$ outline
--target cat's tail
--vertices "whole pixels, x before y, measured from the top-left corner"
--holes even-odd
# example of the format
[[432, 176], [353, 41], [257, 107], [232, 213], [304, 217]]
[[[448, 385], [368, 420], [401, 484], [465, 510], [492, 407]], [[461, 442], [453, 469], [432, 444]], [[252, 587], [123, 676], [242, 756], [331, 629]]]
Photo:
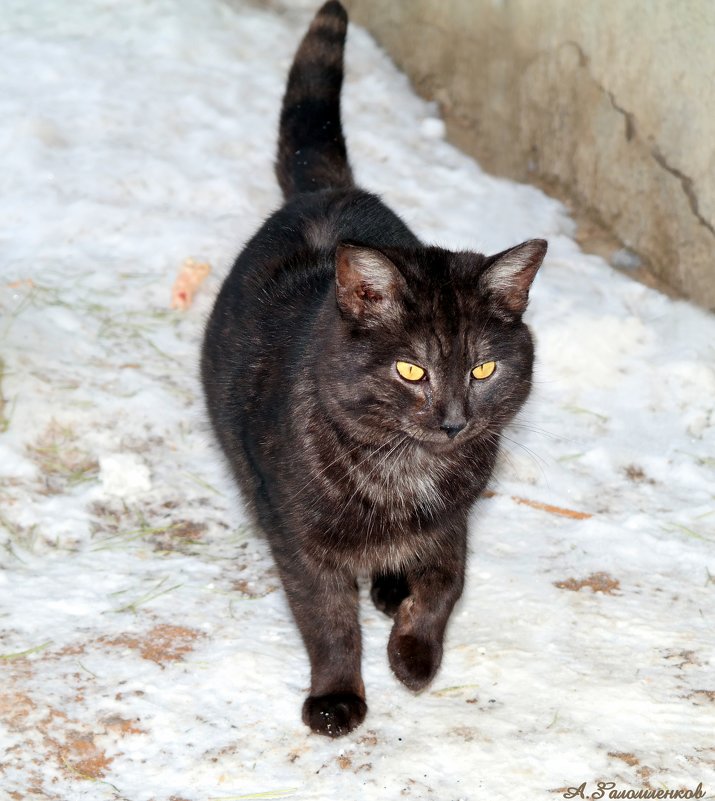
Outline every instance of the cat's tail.
[[338, 0], [329, 0], [317, 12], [296, 53], [289, 75], [281, 111], [276, 176], [286, 199], [299, 193], [331, 188], [350, 187], [354, 185], [341, 126], [340, 95], [343, 79], [343, 57], [348, 18], [345, 10]]

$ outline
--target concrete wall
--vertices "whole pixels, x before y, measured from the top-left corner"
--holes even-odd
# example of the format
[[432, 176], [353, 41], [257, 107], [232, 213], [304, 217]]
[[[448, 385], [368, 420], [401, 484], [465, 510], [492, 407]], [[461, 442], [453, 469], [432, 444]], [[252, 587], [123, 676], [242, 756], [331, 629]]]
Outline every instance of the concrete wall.
[[704, 306], [715, 307], [715, 0], [344, 0], [354, 20], [367, 27], [409, 75], [420, 93], [441, 103], [451, 140], [473, 155], [491, 172], [541, 184], [570, 200], [646, 260], [657, 276]]

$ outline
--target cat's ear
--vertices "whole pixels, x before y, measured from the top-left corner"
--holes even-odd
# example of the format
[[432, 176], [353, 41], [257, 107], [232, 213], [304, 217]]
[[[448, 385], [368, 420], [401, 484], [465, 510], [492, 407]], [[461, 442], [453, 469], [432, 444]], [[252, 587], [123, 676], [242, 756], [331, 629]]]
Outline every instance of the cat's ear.
[[547, 250], [547, 242], [542, 239], [532, 239], [488, 258], [486, 266], [480, 276], [480, 289], [495, 303], [515, 315], [522, 315], [528, 304], [529, 290], [537, 272], [542, 263]]
[[370, 248], [354, 245], [342, 244], [337, 247], [335, 271], [337, 304], [343, 313], [353, 318], [366, 321], [382, 319], [399, 313], [401, 298], [406, 288], [406, 281], [392, 261], [379, 251]]

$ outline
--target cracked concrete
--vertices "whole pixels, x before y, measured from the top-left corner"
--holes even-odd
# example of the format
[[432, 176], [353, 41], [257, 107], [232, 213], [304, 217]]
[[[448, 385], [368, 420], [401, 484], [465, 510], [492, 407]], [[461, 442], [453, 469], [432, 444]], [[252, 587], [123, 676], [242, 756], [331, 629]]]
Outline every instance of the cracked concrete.
[[700, 214], [698, 197], [694, 188], [694, 184], [693, 179], [685, 175], [679, 170], [671, 166], [660, 152], [655, 147], [652, 152], [653, 158], [666, 170], [678, 178], [685, 194], [688, 199], [691, 209], [695, 217], [699, 220], [700, 224], [707, 228], [715, 236], [715, 227]]
[[715, 309], [715, 81], [715, 5], [707, 0], [694, 0], [686, 6], [676, 0], [652, 0], [645, 15], [642, 5], [631, 2], [602, 5], [580, 0], [567, 4], [561, 0], [450, 0], [397, 0], [388, 4], [373, 0], [345, 0], [354, 19], [370, 29], [423, 95], [438, 101], [447, 123], [449, 137], [492, 172], [539, 184], [568, 201], [574, 210], [607, 229], [621, 243], [642, 256], [655, 274], [678, 292], [711, 309]]

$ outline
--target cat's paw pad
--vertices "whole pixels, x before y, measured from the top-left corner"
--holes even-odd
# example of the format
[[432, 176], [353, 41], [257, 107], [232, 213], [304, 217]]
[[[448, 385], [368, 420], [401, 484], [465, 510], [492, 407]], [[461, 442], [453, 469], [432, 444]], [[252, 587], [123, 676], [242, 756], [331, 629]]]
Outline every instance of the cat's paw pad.
[[363, 699], [352, 693], [335, 693], [321, 696], [311, 696], [307, 698], [303, 706], [303, 721], [315, 732], [326, 736], [335, 737], [343, 736], [361, 724], [366, 716], [367, 706]]
[[413, 691], [418, 691], [424, 688], [434, 676], [440, 664], [442, 655], [442, 646], [438, 643], [420, 638], [411, 634], [397, 634], [393, 632], [388, 645], [388, 656], [391, 667], [398, 679]]
[[380, 575], [374, 577], [371, 590], [371, 597], [374, 604], [378, 610], [391, 617], [395, 616], [400, 605], [404, 599], [409, 593], [409, 588], [406, 580], [401, 575]]

